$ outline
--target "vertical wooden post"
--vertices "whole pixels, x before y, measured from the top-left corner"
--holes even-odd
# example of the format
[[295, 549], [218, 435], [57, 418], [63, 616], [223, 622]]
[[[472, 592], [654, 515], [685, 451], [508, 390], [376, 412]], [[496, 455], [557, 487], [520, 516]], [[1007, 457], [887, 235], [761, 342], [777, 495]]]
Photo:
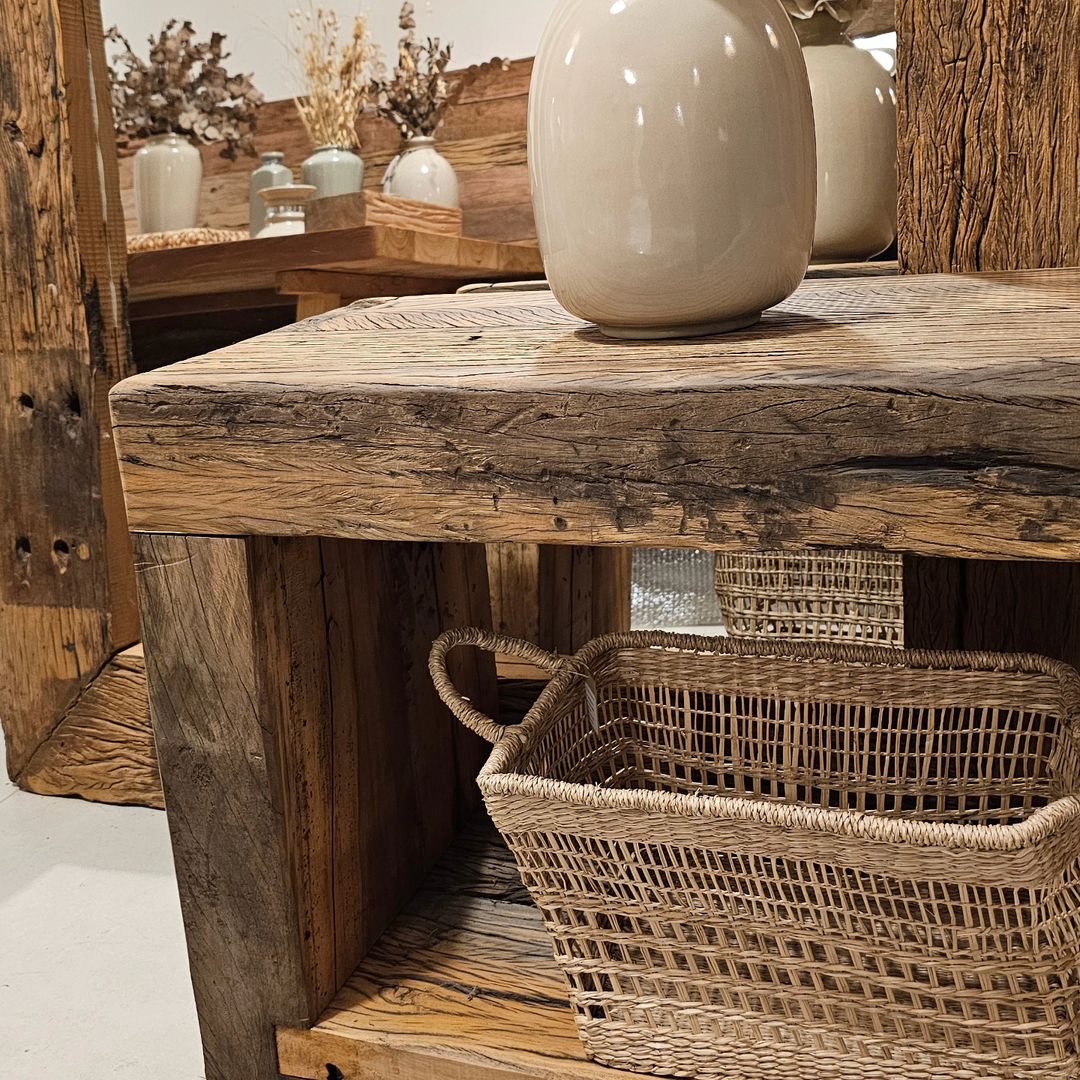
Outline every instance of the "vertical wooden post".
[[[899, 254], [902, 270], [917, 273], [1020, 269], [1080, 265], [1080, 2], [1076, 0], [1030, 0], [1023, 4], [1000, 0], [897, 0], [899, 120]], [[1080, 567], [907, 560], [908, 644], [1047, 652], [1080, 664], [1080, 629], [1074, 610], [1080, 593]]]
[[[150, 690], [191, 967], [204, 1044], [207, 1080], [277, 1080], [274, 1026], [312, 1024], [478, 805], [475, 781], [482, 745], [453, 720], [436, 695], [425, 664], [431, 641], [448, 625], [483, 625], [489, 606], [483, 548], [336, 541], [140, 536], [136, 538]], [[456, 682], [482, 709], [495, 709], [494, 665], [475, 654], [457, 657]]]
[[[133, 372], [127, 341], [124, 226], [120, 202], [100, 14], [95, 0], [0, 0], [0, 279], [0, 458], [7, 463], [0, 477], [0, 713], [5, 732], [9, 773], [26, 788], [110, 799], [119, 785], [109, 762], [87, 762], [127, 736], [121, 724], [89, 708], [71, 731], [64, 728], [101, 674], [124, 701], [119, 713], [145, 712], [144, 695], [127, 659], [118, 679], [112, 663], [118, 652], [139, 640], [132, 563], [107, 406], [109, 386]], [[77, 765], [78, 781], [66, 776], [68, 762]], [[143, 776], [154, 768], [150, 760], [135, 769]], [[135, 752], [153, 755], [144, 739]]]

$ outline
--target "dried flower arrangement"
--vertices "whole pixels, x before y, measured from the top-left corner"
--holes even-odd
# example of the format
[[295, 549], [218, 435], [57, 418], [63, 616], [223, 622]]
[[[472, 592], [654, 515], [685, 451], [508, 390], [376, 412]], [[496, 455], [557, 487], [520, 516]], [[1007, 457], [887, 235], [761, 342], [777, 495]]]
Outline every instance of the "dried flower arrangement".
[[407, 0], [400, 11], [399, 28], [405, 32], [399, 43], [398, 61], [391, 79], [377, 79], [372, 87], [375, 112], [396, 124], [405, 140], [415, 136], [433, 136], [443, 121], [448, 110], [480, 72], [496, 64], [505, 69], [508, 65], [506, 61], [495, 59], [488, 64], [471, 68], [451, 82], [445, 75], [452, 56], [452, 44], [443, 45], [439, 38], [429, 38], [423, 42], [416, 41], [415, 5]]
[[790, 18], [802, 20], [810, 19], [820, 12], [826, 13], [839, 22], [845, 24], [852, 22], [869, 4], [869, 0], [781, 0]]
[[114, 56], [110, 65], [110, 83], [115, 126], [121, 146], [156, 135], [170, 133], [190, 137], [204, 144], [223, 143], [222, 156], [235, 160], [239, 151], [254, 155], [253, 137], [263, 96], [255, 87], [250, 75], [230, 75], [222, 63], [231, 55], [223, 51], [224, 34], [213, 33], [209, 41], [199, 42], [191, 22], [168, 21], [156, 38], [149, 38], [149, 60], [139, 57], [115, 25], [105, 35], [108, 42], [122, 46], [123, 51]]
[[381, 49], [372, 39], [364, 14], [355, 17], [351, 38], [343, 44], [340, 39], [340, 23], [335, 11], [318, 8], [305, 11], [295, 10], [290, 13], [297, 40], [290, 47], [302, 65], [306, 88], [306, 98], [297, 98], [294, 104], [315, 147], [331, 146], [349, 150], [359, 148], [355, 121], [371, 100], [373, 82], [384, 77], [385, 69]]

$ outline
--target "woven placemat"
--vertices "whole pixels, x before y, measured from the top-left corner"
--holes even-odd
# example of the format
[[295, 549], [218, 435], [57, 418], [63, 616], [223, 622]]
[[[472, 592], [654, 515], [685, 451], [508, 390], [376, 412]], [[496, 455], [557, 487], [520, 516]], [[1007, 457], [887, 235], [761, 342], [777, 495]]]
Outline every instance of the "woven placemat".
[[140, 234], [129, 237], [127, 247], [128, 253], [146, 252], [232, 242], [249, 239], [248, 232], [239, 230], [198, 228], [193, 229], [154, 233]]

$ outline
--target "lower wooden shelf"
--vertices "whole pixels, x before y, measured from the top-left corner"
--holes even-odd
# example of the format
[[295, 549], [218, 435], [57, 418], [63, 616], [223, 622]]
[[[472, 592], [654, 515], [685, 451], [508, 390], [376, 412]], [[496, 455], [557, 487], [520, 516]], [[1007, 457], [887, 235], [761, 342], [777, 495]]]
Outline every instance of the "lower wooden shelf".
[[281, 1074], [306, 1080], [643, 1080], [642, 1076], [589, 1063], [578, 1038], [562, 975], [556, 968], [540, 916], [521, 885], [512, 858], [492, 827], [486, 821], [466, 830], [414, 900], [360, 966], [312, 1030], [279, 1029], [277, 1037]]

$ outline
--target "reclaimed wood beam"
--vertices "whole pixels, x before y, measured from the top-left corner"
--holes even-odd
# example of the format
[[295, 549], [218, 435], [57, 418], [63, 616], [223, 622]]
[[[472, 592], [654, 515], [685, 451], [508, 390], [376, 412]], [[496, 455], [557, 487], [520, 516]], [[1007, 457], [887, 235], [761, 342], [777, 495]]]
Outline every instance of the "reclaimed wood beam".
[[[127, 338], [125, 248], [100, 14], [95, 0], [1, 0], [0, 19], [0, 223], [0, 457], [10, 464], [0, 477], [0, 717], [5, 733], [9, 773], [19, 783], [112, 800], [116, 777], [89, 760], [110, 741], [88, 732], [84, 710], [99, 674], [109, 680], [115, 655], [139, 639], [132, 559], [107, 406], [108, 388], [133, 372]], [[62, 759], [81, 760], [78, 778], [62, 784], [54, 771]], [[129, 701], [122, 711], [129, 721], [138, 704]]]

